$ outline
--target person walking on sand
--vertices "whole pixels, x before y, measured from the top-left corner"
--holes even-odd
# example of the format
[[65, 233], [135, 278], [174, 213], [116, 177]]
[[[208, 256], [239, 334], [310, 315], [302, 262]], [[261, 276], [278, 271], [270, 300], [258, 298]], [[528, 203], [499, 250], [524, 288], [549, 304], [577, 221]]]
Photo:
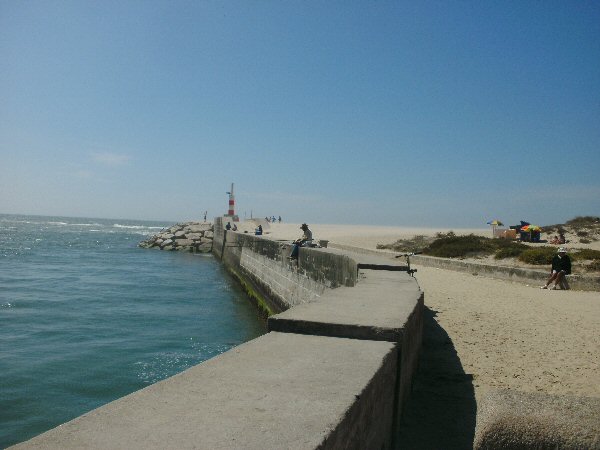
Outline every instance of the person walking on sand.
[[571, 261], [567, 253], [566, 248], [560, 247], [556, 255], [552, 258], [551, 275], [545, 285], [541, 286], [541, 289], [548, 289], [549, 285], [553, 282], [555, 283], [551, 289], [556, 290], [558, 285], [562, 285], [562, 280], [563, 282], [565, 275], [571, 274]]

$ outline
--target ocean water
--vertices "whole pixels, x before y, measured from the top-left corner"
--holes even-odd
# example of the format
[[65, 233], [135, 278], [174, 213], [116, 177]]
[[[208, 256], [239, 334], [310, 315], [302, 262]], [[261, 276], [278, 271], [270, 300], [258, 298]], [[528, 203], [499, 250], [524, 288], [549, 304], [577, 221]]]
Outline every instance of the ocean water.
[[265, 325], [243, 293], [213, 256], [139, 249], [138, 242], [172, 224], [136, 221], [32, 216], [0, 215], [0, 448], [25, 440], [104, 404], [182, 371], [264, 333]]

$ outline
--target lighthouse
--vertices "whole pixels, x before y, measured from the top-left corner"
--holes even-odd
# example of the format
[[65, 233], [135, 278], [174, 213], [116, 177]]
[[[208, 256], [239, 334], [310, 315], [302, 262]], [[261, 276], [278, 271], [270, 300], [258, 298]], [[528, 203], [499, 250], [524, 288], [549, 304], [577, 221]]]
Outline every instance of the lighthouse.
[[231, 189], [227, 194], [229, 195], [228, 212], [228, 213], [223, 216], [231, 218], [231, 220], [235, 222], [239, 221], [239, 217], [235, 214], [235, 206], [234, 187], [234, 183], [231, 183]]

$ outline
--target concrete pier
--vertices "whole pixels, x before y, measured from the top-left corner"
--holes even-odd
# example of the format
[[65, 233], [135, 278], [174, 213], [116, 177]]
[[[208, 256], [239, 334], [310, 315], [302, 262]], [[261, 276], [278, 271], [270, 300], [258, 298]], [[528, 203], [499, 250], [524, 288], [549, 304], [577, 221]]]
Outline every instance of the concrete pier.
[[389, 267], [390, 262], [332, 249], [301, 249], [298, 261], [288, 261], [289, 246], [263, 237], [224, 231], [220, 218], [216, 218], [213, 252], [242, 284], [259, 307], [269, 314], [269, 333], [176, 375], [95, 410], [13, 448], [103, 448], [310, 449], [367, 448], [388, 449], [401, 446], [397, 439], [400, 418], [409, 392], [421, 344], [423, 297], [415, 278]]

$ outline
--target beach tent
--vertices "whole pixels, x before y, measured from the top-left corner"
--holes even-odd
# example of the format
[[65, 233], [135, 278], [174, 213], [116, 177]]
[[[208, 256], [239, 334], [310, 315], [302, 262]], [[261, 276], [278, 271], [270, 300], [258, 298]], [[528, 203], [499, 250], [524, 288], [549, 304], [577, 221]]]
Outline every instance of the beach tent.
[[526, 224], [520, 228], [521, 240], [526, 241], [535, 242], [539, 242], [540, 240], [541, 227], [536, 225]]

